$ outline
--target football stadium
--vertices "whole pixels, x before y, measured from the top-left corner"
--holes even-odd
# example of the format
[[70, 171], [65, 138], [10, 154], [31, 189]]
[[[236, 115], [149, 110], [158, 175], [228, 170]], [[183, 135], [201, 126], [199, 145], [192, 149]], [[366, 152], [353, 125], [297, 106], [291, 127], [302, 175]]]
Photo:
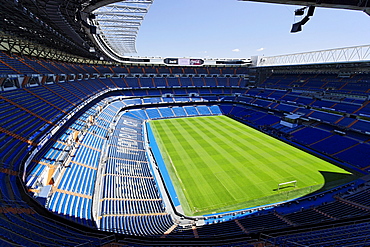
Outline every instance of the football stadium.
[[[270, 56], [254, 56], [244, 59], [176, 57], [134, 57], [125, 55], [136, 51], [135, 43], [139, 28], [153, 0], [1, 0], [0, 41], [0, 246], [250, 246], [370, 246], [370, 45]], [[295, 15], [303, 18], [292, 26], [291, 32], [299, 32], [319, 7], [341, 9], [370, 13], [370, 3], [360, 0], [280, 1], [268, 0], [259, 2], [297, 6]]]

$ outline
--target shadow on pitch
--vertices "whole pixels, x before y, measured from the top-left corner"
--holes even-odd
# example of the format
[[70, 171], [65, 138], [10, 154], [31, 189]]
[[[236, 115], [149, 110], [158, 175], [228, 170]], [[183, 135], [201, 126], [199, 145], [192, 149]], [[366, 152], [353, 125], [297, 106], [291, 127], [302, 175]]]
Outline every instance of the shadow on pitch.
[[319, 190], [315, 192], [322, 192], [330, 189], [345, 183], [347, 183], [355, 179], [355, 178], [354, 174], [350, 173], [350, 174], [345, 173], [331, 172], [323, 171], [319, 171], [324, 178], [324, 186]]
[[[320, 171], [319, 171], [323, 177], [324, 179], [324, 183], [321, 189], [315, 192], [321, 192], [332, 188], [351, 181], [354, 179], [354, 175], [352, 174], [334, 172]], [[278, 189], [278, 188], [273, 189], [273, 191], [279, 191], [277, 190], [284, 191], [285, 188], [286, 189], [295, 188], [294, 184], [289, 184]], [[299, 181], [296, 182], [299, 183]]]

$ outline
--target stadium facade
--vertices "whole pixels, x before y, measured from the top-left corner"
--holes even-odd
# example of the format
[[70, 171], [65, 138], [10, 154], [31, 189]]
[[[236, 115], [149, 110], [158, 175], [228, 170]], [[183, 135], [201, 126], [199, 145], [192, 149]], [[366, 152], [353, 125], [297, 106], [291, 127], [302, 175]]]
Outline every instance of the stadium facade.
[[[254, 57], [247, 59], [141, 58], [125, 57], [122, 53], [133, 50], [137, 31], [151, 1], [128, 1], [124, 4], [118, 4], [113, 1], [72, 1], [2, 1], [0, 53], [0, 177], [0, 242], [2, 246], [147, 246], [195, 245], [204, 246], [366, 246], [370, 241], [368, 237], [370, 204], [368, 182], [370, 144], [370, 75], [368, 59], [368, 46], [356, 47], [277, 57]], [[155, 141], [146, 125], [147, 121], [156, 119], [225, 115], [275, 138], [351, 171], [355, 176], [341, 177], [340, 183], [333, 183], [333, 174], [323, 173], [327, 186], [304, 197], [240, 210], [210, 214], [197, 217], [185, 215], [176, 197], [170, 180], [154, 146], [147, 144]], [[118, 24], [109, 22], [114, 10], [116, 19], [131, 27], [118, 33], [124, 37], [125, 49], [119, 50], [110, 29]], [[339, 1], [307, 3], [312, 5], [366, 10], [366, 5]], [[146, 5], [133, 7], [129, 2]]]

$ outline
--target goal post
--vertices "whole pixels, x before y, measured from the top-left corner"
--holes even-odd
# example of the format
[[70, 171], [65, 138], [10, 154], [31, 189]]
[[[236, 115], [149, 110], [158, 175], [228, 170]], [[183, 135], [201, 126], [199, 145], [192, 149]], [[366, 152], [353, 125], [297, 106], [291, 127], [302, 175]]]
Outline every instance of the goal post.
[[283, 188], [289, 187], [292, 186], [295, 188], [297, 185], [297, 181], [295, 180], [293, 181], [292, 181], [281, 183], [278, 184], [278, 191]]

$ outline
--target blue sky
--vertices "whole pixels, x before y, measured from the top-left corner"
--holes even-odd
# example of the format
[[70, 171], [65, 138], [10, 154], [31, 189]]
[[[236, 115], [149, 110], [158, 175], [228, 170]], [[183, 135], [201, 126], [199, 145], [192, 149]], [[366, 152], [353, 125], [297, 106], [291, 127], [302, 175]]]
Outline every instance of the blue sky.
[[370, 17], [363, 12], [337, 9], [316, 8], [314, 15], [308, 23], [303, 27], [303, 31], [298, 33], [290, 33], [291, 25], [300, 19], [294, 16], [294, 10], [300, 6], [249, 2], [245, 2], [234, 0], [155, 0], [143, 22], [138, 35], [136, 46], [138, 53], [126, 55], [141, 56], [219, 58], [249, 58], [254, 55], [269, 56], [279, 55], [370, 44]]

